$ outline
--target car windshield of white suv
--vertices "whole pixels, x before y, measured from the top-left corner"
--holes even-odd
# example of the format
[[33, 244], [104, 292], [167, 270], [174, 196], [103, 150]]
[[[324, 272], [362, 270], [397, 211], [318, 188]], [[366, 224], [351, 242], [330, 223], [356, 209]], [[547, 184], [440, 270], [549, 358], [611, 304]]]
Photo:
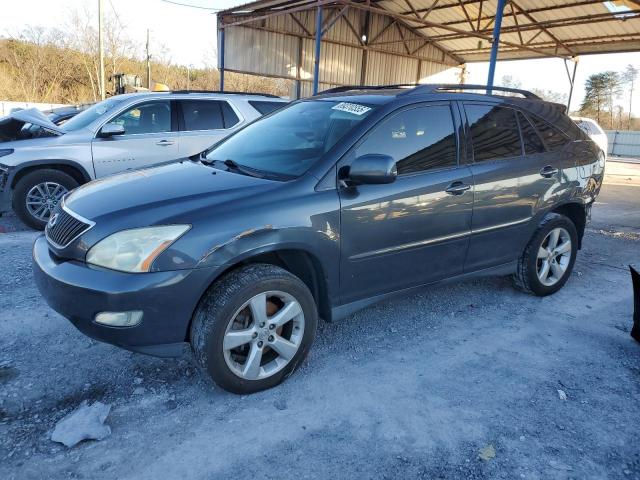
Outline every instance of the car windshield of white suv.
[[346, 134], [356, 126], [374, 110], [377, 106], [356, 103], [318, 100], [295, 103], [272, 114], [248, 126], [215, 147], [206, 154], [207, 163], [226, 165], [228, 169], [243, 173], [253, 172], [267, 176], [288, 179], [298, 177], [304, 173]]
[[112, 110], [126, 100], [120, 97], [112, 97], [101, 102], [95, 104], [72, 118], [62, 125], [61, 129], [66, 132], [74, 131], [85, 127], [108, 112]]

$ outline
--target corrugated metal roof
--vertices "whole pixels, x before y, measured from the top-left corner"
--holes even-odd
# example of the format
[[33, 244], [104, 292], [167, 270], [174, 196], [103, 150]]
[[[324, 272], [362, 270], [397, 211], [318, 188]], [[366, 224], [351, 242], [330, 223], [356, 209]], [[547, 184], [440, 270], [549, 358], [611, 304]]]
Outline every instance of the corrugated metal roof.
[[[570, 57], [580, 54], [603, 53], [640, 50], [640, 1], [626, 0], [607, 2], [592, 0], [508, 0], [505, 8], [502, 29], [500, 59], [525, 58], [539, 58], [543, 56], [557, 56]], [[445, 52], [460, 62], [487, 61], [489, 56], [497, 0], [372, 0], [369, 7], [366, 0], [330, 2], [320, 0], [327, 7], [343, 8], [350, 5], [348, 16], [353, 24], [358, 25], [357, 15], [369, 8], [374, 12], [388, 15], [413, 31], [410, 39], [404, 41], [391, 31], [387, 34], [394, 38], [378, 38], [378, 47], [399, 53], [406, 52], [404, 44], [416, 45], [422, 35], [431, 39], [430, 48]], [[261, 0], [224, 11], [219, 14], [228, 24], [252, 16], [283, 15], [290, 11], [309, 9], [313, 18], [317, 0]], [[337, 22], [334, 28], [342, 31], [338, 33], [329, 31], [329, 35], [343, 39], [349, 37], [348, 26]], [[628, 10], [616, 12], [611, 11], [606, 3]], [[314, 31], [312, 18], [307, 27], [309, 33]]]

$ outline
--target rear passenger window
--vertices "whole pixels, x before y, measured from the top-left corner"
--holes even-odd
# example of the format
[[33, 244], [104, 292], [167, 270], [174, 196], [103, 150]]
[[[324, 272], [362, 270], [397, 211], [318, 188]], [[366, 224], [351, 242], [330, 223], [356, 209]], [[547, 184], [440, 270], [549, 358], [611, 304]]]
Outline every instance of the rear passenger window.
[[457, 166], [457, 153], [455, 132], [450, 107], [443, 105], [436, 105], [409, 109], [396, 114], [385, 120], [371, 131], [365, 140], [356, 150], [356, 157], [368, 154], [383, 154], [388, 155], [395, 159], [397, 163], [398, 174], [410, 174], [440, 168]]
[[262, 115], [265, 115], [285, 106], [288, 103], [284, 102], [264, 101], [249, 101], [248, 103], [256, 110]]
[[562, 148], [569, 140], [567, 136], [563, 134], [560, 130], [554, 127], [545, 121], [531, 114], [529, 117], [544, 141], [549, 150], [553, 151]]
[[226, 101], [204, 100], [181, 100], [184, 122], [184, 130], [191, 131], [221, 129], [229, 128], [239, 122], [237, 115]]
[[198, 100], [185, 100], [181, 102], [184, 120], [184, 127], [186, 131], [192, 131], [218, 129], [224, 128], [222, 113], [220, 106], [220, 102], [216, 101]]
[[517, 114], [522, 136], [526, 156], [527, 155], [532, 155], [538, 153], [543, 153], [545, 150], [544, 145], [537, 133], [525, 116], [519, 112]]
[[480, 162], [518, 156], [522, 155], [520, 136], [514, 110], [509, 108], [487, 105], [465, 105], [465, 109], [473, 143], [474, 162]]

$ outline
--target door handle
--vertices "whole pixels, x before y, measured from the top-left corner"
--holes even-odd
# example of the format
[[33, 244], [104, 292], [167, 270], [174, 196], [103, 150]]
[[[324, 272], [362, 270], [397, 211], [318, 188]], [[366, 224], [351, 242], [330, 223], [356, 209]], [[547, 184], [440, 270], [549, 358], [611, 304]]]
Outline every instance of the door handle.
[[162, 140], [157, 142], [156, 141], [156, 145], [161, 146], [169, 146], [174, 144], [175, 143], [174, 141], [166, 140]]
[[465, 183], [460, 181], [456, 181], [451, 184], [445, 191], [447, 193], [453, 195], [462, 195], [463, 193], [471, 188], [470, 185], [466, 184]]
[[539, 172], [542, 177], [549, 178], [558, 173], [558, 169], [551, 166], [552, 165], [548, 165], [544, 167]]

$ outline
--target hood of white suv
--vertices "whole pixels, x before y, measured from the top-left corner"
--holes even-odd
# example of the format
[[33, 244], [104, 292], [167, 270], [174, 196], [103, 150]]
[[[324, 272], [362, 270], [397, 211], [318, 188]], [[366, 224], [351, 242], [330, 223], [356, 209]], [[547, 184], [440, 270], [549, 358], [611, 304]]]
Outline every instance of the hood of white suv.
[[36, 109], [27, 109], [14, 112], [0, 119], [0, 143], [18, 141], [45, 137], [43, 136], [61, 135], [65, 133], [44, 114]]
[[16, 111], [10, 114], [9, 117], [22, 122], [37, 125], [59, 134], [65, 133], [42, 112], [35, 108]]

